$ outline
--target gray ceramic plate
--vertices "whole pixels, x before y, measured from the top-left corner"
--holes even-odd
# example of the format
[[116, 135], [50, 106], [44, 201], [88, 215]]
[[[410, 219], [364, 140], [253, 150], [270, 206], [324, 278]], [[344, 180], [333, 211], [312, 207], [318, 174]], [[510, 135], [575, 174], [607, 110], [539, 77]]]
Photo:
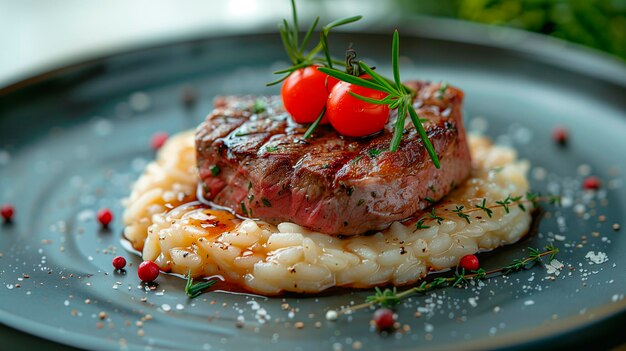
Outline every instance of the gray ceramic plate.
[[[587, 345], [610, 346], [624, 341], [623, 333], [615, 332], [625, 320], [626, 264], [624, 230], [612, 231], [612, 224], [625, 225], [626, 119], [626, 68], [609, 58], [523, 33], [454, 23], [422, 21], [402, 29], [403, 77], [447, 81], [466, 90], [467, 124], [502, 142], [512, 144], [532, 163], [531, 178], [534, 190], [563, 192], [567, 197], [563, 208], [546, 207], [548, 213], [535, 234], [517, 244], [481, 256], [484, 267], [494, 267], [526, 254], [526, 246], [541, 247], [552, 241], [563, 250], [558, 259], [568, 265], [554, 281], [546, 279], [546, 269], [539, 266], [512, 276], [487, 281], [485, 286], [437, 291], [432, 295], [414, 297], [398, 308], [399, 318], [409, 331], [381, 337], [369, 327], [370, 312], [361, 312], [333, 323], [324, 320], [324, 310], [362, 301], [370, 292], [335, 291], [321, 296], [288, 296], [257, 301], [271, 316], [271, 323], [258, 324], [248, 296], [212, 292], [190, 302], [183, 293], [184, 280], [171, 276], [161, 276], [157, 290], [146, 292], [134, 274], [139, 258], [125, 251], [120, 244], [122, 200], [144, 165], [154, 157], [149, 145], [152, 133], [162, 130], [172, 133], [194, 127], [211, 108], [211, 100], [216, 94], [273, 93], [277, 90], [263, 87], [277, 61], [285, 60], [276, 33], [204, 39], [124, 53], [69, 67], [0, 90], [0, 202], [12, 202], [17, 210], [14, 223], [0, 227], [0, 321], [7, 326], [63, 344], [88, 349], [168, 350], [173, 349], [218, 350], [292, 350], [369, 349], [550, 348]], [[343, 33], [332, 37], [339, 50], [354, 41], [362, 56], [388, 70], [390, 35]], [[110, 231], [100, 231], [92, 216], [99, 207], [111, 207], [117, 215]], [[600, 177], [605, 187], [592, 196], [580, 191], [580, 183], [587, 172]], [[551, 141], [551, 129], [559, 123], [571, 129], [571, 141], [565, 149]], [[126, 275], [113, 273], [110, 261], [115, 253], [127, 255], [131, 264]], [[180, 101], [184, 85], [196, 88], [198, 100], [194, 108], [185, 108]], [[586, 256], [591, 251], [609, 256], [605, 263], [592, 264]], [[2, 341], [4, 348], [27, 339], [20, 334]], [[234, 327], [239, 315], [246, 319], [243, 329]], [[368, 28], [374, 33], [391, 33], [390, 28]], [[304, 322], [304, 329], [295, 329], [294, 322]], [[287, 302], [294, 313], [280, 307]], [[153, 318], [138, 324], [149, 313]], [[14, 333], [4, 326], [4, 334]]]

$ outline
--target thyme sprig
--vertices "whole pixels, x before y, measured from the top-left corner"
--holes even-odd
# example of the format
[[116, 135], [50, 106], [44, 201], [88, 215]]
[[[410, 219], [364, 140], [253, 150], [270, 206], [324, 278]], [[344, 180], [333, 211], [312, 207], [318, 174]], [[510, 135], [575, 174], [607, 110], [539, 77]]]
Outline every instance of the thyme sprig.
[[[295, 0], [291, 0], [292, 10], [292, 21], [291, 25], [285, 18], [279, 25], [279, 31], [284, 48], [292, 64], [290, 67], [273, 72], [275, 74], [282, 75], [282, 77], [265, 85], [270, 86], [278, 84], [286, 79], [295, 71], [315, 64], [322, 66], [326, 65], [332, 68], [334, 63], [343, 63], [331, 58], [328, 48], [328, 34], [334, 28], [361, 20], [362, 16], [354, 16], [336, 20], [323, 27], [320, 36], [320, 40], [313, 49], [307, 52], [306, 49], [310, 40], [318, 25], [320, 18], [316, 17], [304, 36], [301, 42], [299, 40], [299, 26]], [[324, 53], [324, 57], [317, 56], [322, 49]]]
[[399, 148], [404, 131], [405, 120], [408, 115], [411, 119], [431, 159], [436, 167], [440, 169], [440, 164], [439, 159], [433, 146], [426, 133], [421, 120], [412, 104], [415, 92], [411, 90], [401, 83], [399, 67], [399, 35], [397, 29], [394, 33], [392, 43], [392, 59], [393, 81], [391, 81], [377, 73], [368, 65], [364, 61], [359, 61], [359, 65], [362, 71], [371, 77], [371, 79], [360, 78], [345, 72], [328, 67], [323, 67], [319, 68], [320, 71], [340, 80], [356, 85], [384, 92], [388, 95], [381, 99], [374, 99], [350, 92], [351, 95], [366, 102], [381, 105], [387, 105], [390, 110], [397, 110], [397, 117], [394, 128], [394, 133], [390, 144], [389, 151], [394, 152]]
[[450, 277], [438, 277], [430, 281], [424, 281], [419, 285], [409, 289], [399, 292], [396, 287], [391, 288], [387, 288], [383, 290], [377, 287], [374, 294], [367, 297], [364, 303], [344, 308], [338, 311], [338, 315], [347, 314], [351, 313], [355, 311], [379, 305], [386, 307], [391, 307], [400, 304], [403, 299], [418, 294], [424, 294], [437, 288], [450, 287], [457, 287], [461, 288], [467, 285], [471, 280], [479, 280], [491, 278], [495, 276], [507, 274], [525, 269], [529, 269], [542, 260], [543, 257], [548, 256], [551, 262], [560, 250], [553, 245], [547, 245], [543, 251], [533, 248], [527, 248], [530, 252], [528, 256], [522, 259], [515, 259], [511, 264], [498, 268], [489, 270], [479, 269], [475, 271], [467, 272], [463, 269], [457, 269]]
[[[505, 199], [495, 201], [492, 205], [487, 204], [486, 198], [482, 198], [481, 202], [473, 207], [466, 207], [462, 205], [456, 205], [455, 209], [451, 210], [452, 216], [461, 218], [470, 224], [472, 220], [468, 213], [479, 212], [484, 212], [488, 217], [492, 218], [494, 209], [502, 208], [508, 215], [512, 207], [517, 207], [523, 211], [527, 211], [527, 204], [536, 209], [540, 202], [545, 202], [559, 206], [560, 204], [560, 196], [554, 195], [542, 196], [538, 193], [532, 193], [528, 192], [525, 196], [516, 196], [508, 195]], [[425, 216], [421, 218], [417, 221], [415, 230], [431, 228], [426, 223], [430, 221], [435, 221], [440, 225], [444, 219], [450, 219], [450, 215], [442, 214], [438, 214], [434, 206], [429, 213], [428, 211]]]
[[194, 298], [202, 294], [204, 290], [215, 284], [218, 281], [215, 279], [213, 279], [196, 283], [192, 282], [194, 281], [191, 275], [190, 271], [187, 276], [187, 280], [185, 290], [186, 295], [190, 298]]

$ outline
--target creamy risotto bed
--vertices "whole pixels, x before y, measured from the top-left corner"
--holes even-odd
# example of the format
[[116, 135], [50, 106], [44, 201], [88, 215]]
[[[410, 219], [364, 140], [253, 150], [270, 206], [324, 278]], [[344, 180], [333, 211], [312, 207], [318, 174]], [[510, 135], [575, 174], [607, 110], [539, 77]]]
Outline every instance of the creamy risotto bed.
[[472, 158], [472, 171], [468, 180], [435, 205], [436, 213], [443, 218], [439, 225], [435, 219], [424, 222], [428, 228], [416, 229], [415, 221], [408, 223], [395, 222], [386, 230], [370, 235], [341, 238], [311, 231], [291, 223], [281, 223], [276, 226], [257, 220], [235, 218], [228, 212], [211, 209], [197, 201], [196, 192], [198, 182], [193, 132], [184, 132], [171, 138], [160, 151], [156, 161], [149, 164], [133, 188], [124, 212], [125, 236], [137, 250], [142, 251], [143, 258], [157, 263], [162, 270], [197, 277], [218, 275], [253, 292], [271, 296], [286, 291], [313, 293], [335, 286], [354, 287], [368, 287], [387, 284], [401, 285], [415, 282], [431, 271], [455, 267], [462, 256], [516, 242], [528, 232], [532, 214], [512, 205], [508, 214], [502, 207], [495, 207], [491, 219], [482, 210], [469, 213], [471, 225], [451, 212], [458, 206], [472, 208], [486, 200], [487, 206], [510, 196], [524, 195], [528, 190], [527, 174], [528, 162], [518, 160], [513, 149], [493, 145], [486, 137], [470, 136], [468, 140]]

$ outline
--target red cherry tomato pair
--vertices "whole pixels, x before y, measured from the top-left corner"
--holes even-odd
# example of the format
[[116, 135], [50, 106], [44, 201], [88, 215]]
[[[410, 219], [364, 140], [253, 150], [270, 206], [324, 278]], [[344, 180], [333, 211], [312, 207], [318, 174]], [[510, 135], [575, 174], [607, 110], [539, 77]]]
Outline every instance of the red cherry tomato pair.
[[[366, 102], [352, 96], [350, 92], [377, 100], [386, 97], [386, 93], [340, 81], [319, 71], [316, 66], [310, 66], [294, 72], [286, 79], [282, 87], [281, 94], [285, 108], [291, 115], [296, 123], [313, 123], [326, 105], [326, 112], [322, 123], [328, 122], [342, 135], [354, 137], [366, 136], [377, 132], [383, 129], [388, 120], [389, 114], [389, 109], [387, 105], [379, 105]], [[367, 75], [360, 78], [369, 78]]]

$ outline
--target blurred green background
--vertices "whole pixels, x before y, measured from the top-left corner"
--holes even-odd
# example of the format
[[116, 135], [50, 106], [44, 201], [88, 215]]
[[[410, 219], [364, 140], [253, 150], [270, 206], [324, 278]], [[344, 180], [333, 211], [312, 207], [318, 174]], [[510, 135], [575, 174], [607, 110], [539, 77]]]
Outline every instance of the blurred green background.
[[523, 29], [548, 35], [601, 50], [626, 60], [626, 0], [469, 0], [396, 0], [400, 6], [409, 9], [418, 14], [454, 18], [489, 24], [507, 26]]

